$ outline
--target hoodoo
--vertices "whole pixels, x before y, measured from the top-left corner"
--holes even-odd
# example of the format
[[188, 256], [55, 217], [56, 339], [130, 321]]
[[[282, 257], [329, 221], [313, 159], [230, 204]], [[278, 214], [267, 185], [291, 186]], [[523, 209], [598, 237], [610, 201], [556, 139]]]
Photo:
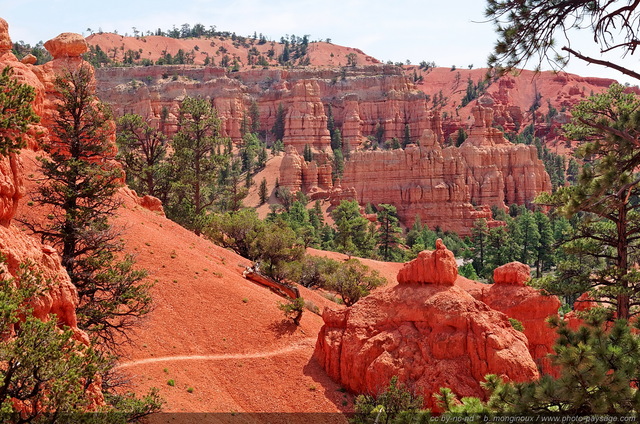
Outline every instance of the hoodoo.
[[525, 335], [512, 327], [506, 315], [493, 309], [453, 284], [457, 276], [457, 269], [451, 265], [453, 254], [438, 240], [436, 251], [423, 252], [400, 271], [398, 277], [400, 284], [373, 293], [349, 308], [339, 311], [324, 309], [323, 318], [325, 323], [319, 334], [314, 355], [330, 376], [353, 392], [377, 394], [388, 385], [391, 377], [395, 376], [425, 397], [425, 406], [434, 407], [435, 403], [432, 394], [438, 392], [441, 387], [449, 387], [460, 396], [485, 396], [480, 384], [486, 374], [492, 373], [513, 381], [523, 381], [535, 379], [540, 375], [529, 352]]

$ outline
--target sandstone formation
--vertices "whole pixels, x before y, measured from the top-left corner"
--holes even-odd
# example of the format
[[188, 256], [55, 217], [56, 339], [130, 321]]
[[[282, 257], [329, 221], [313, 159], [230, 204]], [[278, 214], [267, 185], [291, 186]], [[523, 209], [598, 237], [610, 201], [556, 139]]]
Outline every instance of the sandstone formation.
[[88, 45], [84, 38], [80, 34], [72, 33], [63, 33], [46, 42], [44, 46], [54, 59], [60, 59], [68, 57], [79, 57], [88, 51]]
[[[531, 202], [536, 195], [551, 188], [550, 181], [533, 146], [513, 145], [493, 125], [494, 109], [478, 106], [473, 110], [474, 122], [468, 139], [461, 148], [445, 147], [440, 113], [434, 111], [428, 98], [398, 67], [381, 65], [348, 68], [343, 71], [335, 69], [282, 69], [248, 70], [228, 74], [221, 68], [185, 66], [98, 69], [97, 73], [99, 93], [102, 99], [113, 106], [117, 114], [133, 112], [146, 117], [169, 133], [175, 131], [180, 101], [186, 96], [197, 96], [212, 99], [221, 120], [223, 134], [240, 143], [242, 122], [248, 118], [251, 105], [255, 103], [259, 113], [259, 128], [269, 141], [279, 106], [285, 110], [284, 142], [287, 147], [280, 174], [280, 184], [294, 191], [302, 190], [314, 198], [339, 198], [328, 194], [333, 190], [331, 178], [332, 158], [329, 133], [327, 128], [329, 108], [336, 127], [342, 131], [346, 159], [340, 194], [349, 199], [354, 190], [359, 203], [390, 203], [395, 205], [404, 224], [410, 226], [417, 215], [432, 228], [437, 226], [466, 235], [476, 219], [485, 218], [491, 221], [490, 207]], [[411, 145], [404, 150], [382, 151], [361, 151], [369, 136], [375, 135], [379, 127], [385, 140], [404, 140], [407, 128]], [[300, 155], [307, 144], [315, 153], [315, 162], [306, 163]]]
[[[462, 289], [451, 284], [451, 277], [455, 275], [449, 262], [453, 255], [440, 243], [436, 252], [429, 252], [406, 266], [399, 274], [401, 284], [374, 292], [351, 307], [340, 311], [325, 309], [323, 316], [325, 323], [319, 334], [314, 356], [332, 378], [354, 392], [375, 394], [387, 386], [391, 377], [395, 376], [424, 396], [425, 406], [433, 407], [435, 402], [431, 395], [442, 387], [450, 387], [457, 395], [485, 397], [479, 383], [487, 373], [493, 373], [513, 381], [524, 381], [538, 378], [539, 374], [528, 350], [526, 337], [511, 326], [506, 315], [490, 308], [484, 303], [475, 299]], [[444, 271], [442, 276], [425, 268], [427, 262]], [[424, 276], [419, 275], [420, 270], [426, 271]]]
[[[89, 344], [89, 336], [78, 328], [75, 310], [78, 303], [77, 291], [63, 267], [55, 249], [50, 246], [43, 245], [35, 239], [27, 236], [19, 229], [11, 224], [19, 201], [24, 195], [23, 175], [18, 154], [11, 154], [6, 157], [0, 157], [0, 253], [6, 257], [6, 263], [0, 267], [10, 277], [16, 277], [21, 264], [30, 263], [34, 271], [43, 275], [42, 283], [46, 284], [41, 295], [31, 301], [36, 317], [43, 320], [55, 319], [60, 327], [68, 326], [73, 332], [74, 338], [83, 344]], [[71, 63], [65, 59], [55, 60], [47, 66], [39, 67], [28, 62], [22, 63], [7, 49], [11, 44], [6, 21], [0, 19], [0, 69], [10, 65], [14, 70], [15, 78], [24, 83], [32, 85], [35, 89], [36, 97], [32, 106], [37, 114], [44, 118], [51, 112], [51, 103], [47, 101], [47, 85], [55, 78], [52, 69], [63, 69], [62, 60], [67, 65]], [[28, 148], [37, 149], [39, 145], [48, 135], [48, 128], [44, 126], [34, 126], [29, 133]], [[99, 383], [95, 383], [86, 390], [96, 404], [104, 404]], [[56, 44], [57, 54], [64, 56], [66, 42]], [[78, 40], [78, 34], [64, 38]]]
[[405, 264], [398, 274], [397, 279], [399, 284], [421, 284], [419, 283], [433, 284], [454, 285], [458, 275], [457, 264], [453, 253], [447, 249], [441, 239], [436, 239], [436, 250], [432, 251], [427, 250], [420, 252], [417, 258]]
[[530, 268], [528, 265], [517, 262], [512, 262], [498, 267], [494, 270], [493, 277], [494, 284], [499, 285], [503, 284], [508, 285], [523, 286], [531, 279], [530, 272]]
[[482, 300], [490, 307], [520, 321], [524, 327], [524, 332], [529, 342], [529, 350], [536, 363], [540, 366], [544, 372], [554, 374], [555, 370], [551, 368], [548, 355], [554, 352], [553, 348], [557, 335], [555, 331], [549, 327], [546, 321], [549, 316], [558, 316], [558, 311], [561, 305], [559, 299], [555, 296], [545, 295], [538, 290], [524, 284], [530, 277], [529, 266], [518, 262], [513, 262], [497, 268], [494, 272], [494, 283], [489, 289], [485, 291]]

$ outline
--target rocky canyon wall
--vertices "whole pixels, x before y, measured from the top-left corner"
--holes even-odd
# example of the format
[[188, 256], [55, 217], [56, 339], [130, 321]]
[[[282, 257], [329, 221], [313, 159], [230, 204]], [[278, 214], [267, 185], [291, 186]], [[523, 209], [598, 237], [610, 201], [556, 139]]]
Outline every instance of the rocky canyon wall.
[[[432, 228], [438, 227], [468, 235], [475, 219], [486, 218], [492, 226], [500, 224], [491, 220], [490, 206], [504, 207], [513, 203], [524, 204], [532, 202], [536, 195], [551, 188], [549, 178], [533, 147], [511, 144], [493, 125], [494, 109], [477, 106], [472, 110], [473, 119], [467, 141], [459, 148], [445, 146], [440, 112], [432, 110], [428, 97], [398, 67], [379, 65], [338, 69], [320, 68], [250, 70], [228, 73], [221, 68], [184, 66], [97, 69], [98, 90], [101, 98], [113, 106], [117, 114], [138, 113], [171, 133], [175, 131], [180, 102], [186, 95], [208, 98], [216, 108], [222, 123], [223, 134], [240, 143], [242, 124], [250, 119], [252, 105], [257, 106], [260, 130], [269, 141], [279, 106], [285, 110], [283, 141], [287, 149], [280, 172], [280, 184], [294, 191], [303, 190], [314, 199], [325, 197], [335, 203], [340, 199], [356, 199], [362, 204], [389, 203], [395, 205], [404, 224], [410, 226], [417, 215]], [[331, 117], [342, 133], [346, 160], [343, 178], [335, 187], [331, 177], [333, 167], [328, 122]], [[407, 129], [410, 143], [405, 150], [363, 150], [368, 138], [382, 131], [383, 139], [406, 140]], [[315, 152], [315, 161], [306, 163], [301, 155], [306, 144]]]
[[221, 119], [223, 135], [240, 142], [242, 120], [250, 117], [250, 107], [255, 101], [260, 115], [259, 129], [272, 138], [270, 131], [275, 122], [278, 107], [282, 105], [286, 114], [284, 143], [295, 147], [300, 153], [307, 143], [318, 150], [328, 149], [330, 144], [327, 122], [328, 106], [331, 105], [336, 126], [342, 130], [345, 141], [351, 149], [356, 149], [367, 135], [372, 135], [377, 125], [382, 125], [387, 139], [404, 137], [405, 125], [409, 126], [412, 139], [417, 140], [424, 129], [430, 128], [440, 135], [439, 121], [435, 122], [427, 106], [427, 98], [397, 67], [382, 65], [335, 69], [277, 69], [251, 70], [229, 73], [220, 68], [175, 65], [126, 68], [106, 68], [97, 70], [98, 92], [101, 99], [113, 107], [117, 115], [137, 113], [171, 132], [175, 129], [180, 101], [186, 96], [209, 98], [216, 108]]

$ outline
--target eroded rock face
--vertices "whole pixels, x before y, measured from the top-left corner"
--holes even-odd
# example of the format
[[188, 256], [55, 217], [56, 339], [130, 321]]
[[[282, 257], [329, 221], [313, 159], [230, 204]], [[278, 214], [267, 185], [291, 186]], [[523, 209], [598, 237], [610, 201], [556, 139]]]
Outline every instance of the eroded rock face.
[[79, 57], [88, 51], [88, 45], [84, 38], [80, 34], [72, 33], [63, 33], [46, 42], [44, 46], [54, 59], [60, 59], [68, 57]]
[[[404, 282], [396, 286], [374, 292], [351, 307], [340, 311], [325, 309], [323, 316], [325, 323], [319, 334], [314, 356], [332, 378], [353, 392], [377, 394], [388, 385], [394, 375], [424, 396], [426, 407], [435, 407], [432, 395], [442, 387], [450, 387], [457, 395], [485, 397], [479, 383], [487, 373], [494, 373], [513, 381], [524, 381], [538, 378], [539, 374], [528, 350], [525, 335], [513, 329], [506, 315], [492, 309], [460, 288], [450, 284], [451, 273], [444, 272], [440, 283], [422, 284], [426, 280], [439, 280], [423, 269], [424, 276], [420, 276], [419, 265], [425, 263], [424, 258], [399, 272]], [[439, 262], [435, 268], [442, 270], [448, 269], [451, 255], [442, 244], [429, 256]], [[408, 280], [406, 274], [416, 277]]]
[[9, 27], [7, 21], [1, 18], [0, 19], [0, 55], [11, 51], [12, 47], [12, 43], [11, 39], [9, 35]]
[[405, 264], [398, 274], [397, 278], [399, 284], [418, 284], [422, 283], [429, 284], [435, 284], [454, 285], [455, 281], [458, 276], [457, 264], [453, 253], [447, 249], [441, 239], [436, 239], [436, 250], [432, 251], [427, 250], [420, 252], [417, 258]]
[[494, 270], [493, 277], [494, 283], [499, 285], [501, 284], [521, 286], [524, 286], [526, 282], [531, 279], [529, 266], [516, 261], [498, 267]]
[[22, 174], [20, 170], [20, 160], [17, 154], [13, 153], [6, 157], [0, 156], [0, 225], [8, 226], [11, 220], [15, 215], [18, 205], [19, 200], [24, 196], [25, 191], [22, 179]]
[[561, 304], [557, 297], [545, 295], [538, 290], [524, 284], [531, 279], [529, 266], [518, 262], [513, 262], [494, 269], [494, 284], [484, 291], [482, 301], [492, 308], [520, 321], [524, 327], [524, 332], [529, 342], [529, 350], [536, 363], [547, 373], [554, 374], [558, 371], [552, 368], [548, 355], [554, 352], [553, 347], [557, 337], [556, 331], [549, 327], [546, 321], [549, 316], [558, 316], [558, 311]]
[[[26, 235], [11, 223], [20, 200], [24, 194], [22, 169], [18, 154], [11, 154], [5, 157], [0, 157], [0, 253], [6, 257], [6, 263], [0, 266], [6, 274], [2, 277], [17, 277], [21, 263], [29, 263], [32, 270], [43, 275], [42, 284], [46, 284], [41, 295], [31, 301], [36, 317], [43, 320], [55, 319], [61, 328], [65, 326], [71, 329], [76, 340], [87, 345], [89, 341], [88, 335], [77, 327], [76, 309], [78, 302], [77, 291], [61, 264], [60, 258], [54, 248], [42, 244], [35, 239]], [[37, 149], [42, 141], [48, 138], [49, 130], [46, 117], [51, 113], [53, 106], [47, 102], [47, 82], [54, 79], [51, 69], [62, 69], [62, 64], [57, 60], [45, 67], [32, 66], [30, 59], [22, 63], [9, 51], [5, 49], [8, 40], [9, 50], [12, 42], [8, 36], [8, 27], [5, 20], [0, 19], [0, 69], [10, 65], [14, 70], [14, 76], [18, 81], [34, 86], [36, 97], [32, 105], [35, 112], [43, 118], [43, 125], [34, 126], [27, 136], [28, 148]], [[95, 405], [105, 405], [100, 389], [100, 382], [95, 382], [86, 390]]]

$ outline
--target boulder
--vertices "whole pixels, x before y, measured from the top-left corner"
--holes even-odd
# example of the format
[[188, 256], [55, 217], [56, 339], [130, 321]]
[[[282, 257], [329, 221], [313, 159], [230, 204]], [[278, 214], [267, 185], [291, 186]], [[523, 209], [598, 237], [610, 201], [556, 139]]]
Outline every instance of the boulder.
[[484, 291], [482, 300], [490, 307], [520, 321], [523, 325], [525, 334], [529, 342], [529, 350], [534, 360], [544, 372], [557, 375], [557, 370], [552, 368], [548, 355], [554, 353], [553, 347], [557, 338], [557, 333], [547, 323], [547, 318], [551, 316], [557, 316], [561, 303], [556, 296], [547, 295], [536, 289], [524, 284], [531, 279], [529, 266], [518, 262], [513, 262], [494, 269], [494, 284], [489, 289]]
[[512, 327], [506, 315], [491, 309], [458, 287], [439, 284], [400, 284], [388, 289], [377, 291], [342, 311], [325, 310], [323, 317], [325, 323], [319, 333], [314, 355], [330, 377], [351, 391], [358, 393], [376, 394], [389, 385], [390, 378], [394, 376], [424, 397], [425, 407], [434, 407], [435, 403], [432, 394], [438, 392], [441, 387], [448, 387], [459, 396], [476, 396], [484, 399], [485, 393], [480, 384], [486, 374], [493, 373], [511, 381], [529, 381], [539, 377], [536, 366], [528, 350], [526, 337]]
[[52, 55], [54, 59], [60, 59], [70, 57], [79, 57], [88, 51], [88, 45], [83, 36], [75, 33], [63, 33], [46, 42], [44, 45], [48, 52]]
[[528, 265], [515, 261], [496, 268], [493, 274], [493, 280], [495, 284], [501, 284], [523, 286], [530, 280], [530, 268]]

